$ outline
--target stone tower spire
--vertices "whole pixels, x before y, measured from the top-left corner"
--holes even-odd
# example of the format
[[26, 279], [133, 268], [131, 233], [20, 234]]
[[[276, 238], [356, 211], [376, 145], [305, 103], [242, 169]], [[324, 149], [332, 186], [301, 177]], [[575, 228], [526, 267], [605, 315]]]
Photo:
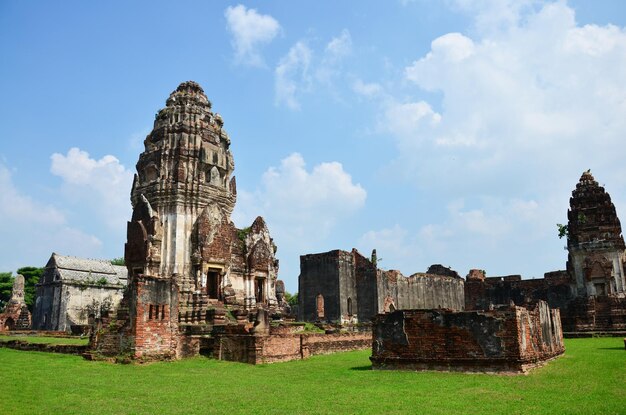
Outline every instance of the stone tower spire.
[[[230, 217], [236, 200], [233, 157], [230, 151], [230, 140], [223, 128], [223, 119], [211, 110], [211, 104], [198, 83], [188, 81], [179, 85], [166, 101], [166, 107], [156, 113], [153, 131], [145, 138], [145, 150], [140, 154], [131, 194], [133, 213], [128, 225], [124, 259], [129, 272], [128, 287], [117, 313], [118, 326], [112, 329], [120, 339], [108, 353], [131, 353], [134, 357], [159, 356], [178, 357], [199, 353], [199, 336], [209, 337], [220, 331], [222, 326], [236, 323], [226, 317], [228, 309], [237, 313], [237, 321], [245, 325], [251, 316], [280, 312], [276, 292], [279, 263], [275, 256], [276, 248], [264, 219], [259, 216], [250, 227], [236, 228]], [[95, 340], [97, 350], [109, 348], [106, 342]]]
[[234, 169], [234, 163], [230, 148], [230, 139], [223, 127], [223, 121], [220, 115], [211, 112], [211, 104], [198, 83], [188, 81], [180, 84], [176, 90], [172, 92], [166, 102], [166, 106], [156, 114], [153, 131], [144, 139], [145, 150], [140, 156], [137, 165], [137, 173], [131, 196], [133, 206], [137, 205], [142, 193], [157, 210], [161, 205], [176, 201], [178, 196], [185, 193], [187, 203], [198, 206], [205, 206], [210, 202], [218, 204], [228, 215], [233, 211], [236, 198], [234, 189], [231, 189], [231, 175]]
[[610, 196], [605, 190], [594, 178], [590, 171], [586, 171], [582, 175], [570, 199], [570, 208], [568, 212], [568, 249], [569, 253], [568, 270], [575, 280], [579, 295], [604, 295], [625, 292], [624, 272], [625, 246], [620, 222]]
[[[235, 182], [233, 177], [234, 163], [230, 148], [230, 139], [224, 129], [221, 115], [211, 112], [211, 104], [200, 85], [192, 81], [182, 82], [170, 95], [165, 107], [156, 114], [153, 129], [144, 141], [145, 149], [139, 158], [131, 194], [133, 209], [133, 218], [129, 226], [129, 242], [127, 246], [127, 262], [142, 273], [165, 277], [187, 275], [190, 271], [190, 236], [195, 221], [205, 207], [209, 205], [228, 221], [236, 200]], [[147, 244], [128, 250], [135, 241], [139, 244], [141, 239], [147, 239]], [[147, 238], [140, 238], [141, 234], [146, 234]], [[134, 255], [138, 249], [144, 252]], [[133, 232], [138, 238], [131, 238]]]

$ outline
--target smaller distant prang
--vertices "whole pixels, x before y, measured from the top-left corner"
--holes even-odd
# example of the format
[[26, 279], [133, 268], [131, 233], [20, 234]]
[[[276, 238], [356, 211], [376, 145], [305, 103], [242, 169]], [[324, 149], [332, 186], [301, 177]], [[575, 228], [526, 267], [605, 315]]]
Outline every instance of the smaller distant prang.
[[565, 270], [547, 272], [542, 279], [523, 280], [520, 275], [497, 276], [487, 277], [482, 270], [471, 270], [465, 279], [466, 310], [485, 310], [494, 305], [512, 303], [518, 306], [533, 306], [540, 301], [546, 301], [551, 308], [559, 308], [565, 334], [580, 332], [614, 332], [626, 330], [626, 283], [624, 270], [626, 261], [626, 251], [620, 222], [610, 196], [588, 170], [584, 172], [572, 193], [567, 226], [561, 226], [563, 236], [567, 237], [568, 260]]
[[29, 311], [24, 299], [24, 294], [25, 278], [19, 273], [15, 278], [13, 283], [11, 299], [9, 301], [3, 313], [0, 314], [0, 331], [22, 330], [26, 330], [30, 329], [31, 323], [31, 314]]

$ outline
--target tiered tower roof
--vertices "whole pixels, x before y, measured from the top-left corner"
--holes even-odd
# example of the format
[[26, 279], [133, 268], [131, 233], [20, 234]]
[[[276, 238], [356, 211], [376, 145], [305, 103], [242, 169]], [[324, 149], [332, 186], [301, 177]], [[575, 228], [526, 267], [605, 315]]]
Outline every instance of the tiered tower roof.
[[608, 248], [624, 249], [624, 241], [622, 235], [621, 225], [614, 206], [609, 195], [605, 190], [594, 178], [590, 171], [586, 171], [582, 175], [570, 199], [570, 209], [568, 213], [568, 249], [575, 249]]

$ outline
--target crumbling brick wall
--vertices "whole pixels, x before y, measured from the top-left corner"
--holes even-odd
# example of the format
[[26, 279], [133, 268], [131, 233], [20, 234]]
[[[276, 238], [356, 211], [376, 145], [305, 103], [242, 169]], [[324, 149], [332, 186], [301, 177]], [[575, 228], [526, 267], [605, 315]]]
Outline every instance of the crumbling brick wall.
[[447, 310], [401, 310], [376, 316], [373, 322], [373, 348], [371, 360], [375, 369], [428, 370], [495, 372], [524, 372], [564, 352], [559, 311], [549, 309], [546, 303], [542, 302], [532, 309], [510, 306], [490, 311], [473, 311], [455, 312]]
[[531, 306], [536, 304], [540, 301], [547, 301], [551, 308], [564, 308], [575, 296], [574, 290], [566, 271], [555, 271], [545, 274], [545, 278], [522, 280], [521, 275], [486, 277], [470, 272], [465, 283], [465, 310], [485, 310], [493, 305], [514, 303], [519, 306]]
[[257, 336], [250, 334], [223, 334], [216, 337], [212, 352], [213, 357], [222, 360], [235, 361], [253, 364], [270, 363], [304, 359], [312, 355], [332, 353], [346, 351], [368, 349], [371, 345], [372, 337], [370, 332], [363, 333], [311, 334], [276, 334]]

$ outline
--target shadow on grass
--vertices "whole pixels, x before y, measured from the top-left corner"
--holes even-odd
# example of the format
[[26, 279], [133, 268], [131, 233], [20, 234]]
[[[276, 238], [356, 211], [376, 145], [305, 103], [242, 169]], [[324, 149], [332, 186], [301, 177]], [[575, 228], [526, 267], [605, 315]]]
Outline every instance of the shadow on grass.
[[359, 366], [350, 368], [350, 370], [363, 371], [372, 370], [372, 365], [367, 365], [365, 366]]
[[598, 350], [625, 350], [625, 347], [604, 347], [602, 348], [598, 348]]

